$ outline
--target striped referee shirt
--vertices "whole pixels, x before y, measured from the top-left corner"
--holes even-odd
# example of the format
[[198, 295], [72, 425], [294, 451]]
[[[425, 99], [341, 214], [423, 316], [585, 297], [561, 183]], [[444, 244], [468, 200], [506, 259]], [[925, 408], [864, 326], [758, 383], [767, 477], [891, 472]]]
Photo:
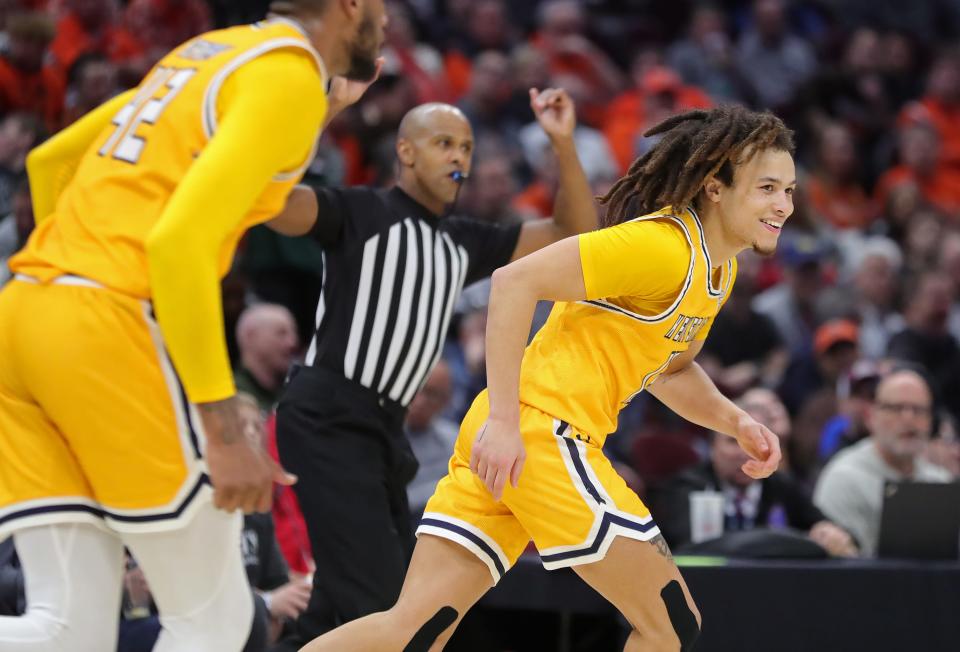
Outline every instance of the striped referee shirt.
[[360, 188], [318, 190], [319, 216], [312, 234], [324, 249], [322, 288], [316, 313], [316, 328], [304, 364], [331, 369], [403, 406], [407, 406], [439, 358], [456, 300], [463, 287], [490, 275], [495, 269], [508, 263], [519, 239], [520, 225], [501, 226], [459, 217], [439, 218], [398, 188], [383, 190]]

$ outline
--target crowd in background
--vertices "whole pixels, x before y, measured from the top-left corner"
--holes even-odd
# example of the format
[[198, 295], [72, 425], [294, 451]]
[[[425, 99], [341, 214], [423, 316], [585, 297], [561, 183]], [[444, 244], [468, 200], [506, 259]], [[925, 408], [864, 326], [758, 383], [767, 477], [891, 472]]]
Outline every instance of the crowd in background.
[[[647, 128], [680, 111], [733, 102], [776, 112], [796, 131], [799, 182], [795, 210], [771, 259], [742, 253], [736, 285], [708, 340], [700, 362], [722, 390], [779, 434], [785, 454], [781, 472], [759, 484], [738, 472], [741, 452], [678, 418], [643, 394], [626, 407], [606, 450], [636, 491], [649, 499], [672, 545], [684, 545], [690, 536], [684, 508], [687, 493], [712, 487], [728, 496], [728, 528], [789, 527], [806, 533], [834, 555], [872, 554], [873, 546], [816, 485], [839, 451], [873, 442], [892, 477], [958, 478], [960, 462], [960, 90], [960, 0], [807, 0], [627, 1], [599, 0], [390, 0], [384, 72], [359, 103], [328, 126], [305, 180], [312, 185], [391, 185], [396, 169], [394, 142], [400, 119], [414, 105], [438, 100], [460, 106], [474, 128], [476, 143], [472, 171], [455, 208], [456, 213], [502, 224], [551, 216], [558, 180], [548, 143], [529, 109], [528, 88], [565, 87], [577, 104], [576, 144], [589, 181], [600, 195], [657, 141], [643, 135]], [[164, 52], [209, 28], [262, 19], [268, 2], [248, 0], [0, 0], [0, 286], [10, 277], [4, 261], [23, 244], [34, 223], [23, 159], [30, 148], [138, 80]], [[322, 277], [321, 250], [307, 239], [288, 239], [259, 226], [249, 233], [223, 286], [225, 323], [239, 384], [268, 416], [287, 371], [309, 339]], [[459, 420], [484, 384], [485, 288], [477, 286], [464, 293], [439, 365], [412, 404], [407, 427], [422, 470], [410, 488], [411, 504], [422, 507], [444, 469]], [[289, 497], [278, 496], [277, 534], [295, 578], [310, 574], [309, 555]], [[876, 396], [885, 374], [905, 361], [916, 366], [932, 393], [925, 413], [923, 388], [915, 404], [901, 404], [910, 387], [885, 401]], [[897, 468], [894, 431], [914, 433], [916, 463]], [[296, 612], [298, 588], [272, 601], [279, 620]], [[283, 572], [259, 588], [266, 593], [288, 585]]]

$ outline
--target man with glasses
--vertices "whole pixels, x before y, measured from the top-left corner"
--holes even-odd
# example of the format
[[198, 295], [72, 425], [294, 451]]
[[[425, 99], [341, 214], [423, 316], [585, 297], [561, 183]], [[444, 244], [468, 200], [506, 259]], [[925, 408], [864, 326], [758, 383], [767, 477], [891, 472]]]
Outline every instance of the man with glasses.
[[934, 408], [932, 392], [926, 378], [912, 369], [898, 368], [884, 376], [877, 387], [875, 400], [866, 420], [870, 436], [837, 454], [823, 470], [815, 489], [814, 502], [828, 518], [853, 534], [858, 540], [863, 556], [875, 557], [879, 533], [885, 481], [949, 482], [952, 478], [948, 471], [923, 459], [922, 454], [932, 432]]

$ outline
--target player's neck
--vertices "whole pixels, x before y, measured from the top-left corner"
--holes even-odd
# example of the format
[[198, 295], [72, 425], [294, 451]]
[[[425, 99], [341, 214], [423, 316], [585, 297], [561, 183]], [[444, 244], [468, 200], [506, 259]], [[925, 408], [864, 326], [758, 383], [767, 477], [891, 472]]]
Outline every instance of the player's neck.
[[735, 256], [747, 246], [727, 232], [724, 227], [720, 210], [711, 202], [706, 202], [707, 206], [697, 211], [702, 224], [704, 243], [708, 252], [712, 266], [719, 267]]
[[344, 47], [334, 38], [330, 38], [329, 35], [337, 32], [339, 26], [333, 23], [330, 18], [321, 18], [315, 15], [301, 15], [295, 12], [287, 13], [276, 13], [272, 12], [267, 14], [267, 19], [279, 19], [289, 21], [305, 34], [313, 47], [323, 62], [329, 75], [343, 75], [349, 66], [349, 55]]

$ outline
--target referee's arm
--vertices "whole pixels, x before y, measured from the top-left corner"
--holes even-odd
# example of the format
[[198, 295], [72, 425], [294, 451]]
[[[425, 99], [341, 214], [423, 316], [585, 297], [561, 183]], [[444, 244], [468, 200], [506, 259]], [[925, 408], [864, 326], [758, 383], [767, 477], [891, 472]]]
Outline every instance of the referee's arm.
[[597, 214], [590, 185], [578, 157], [573, 136], [576, 123], [573, 103], [565, 91], [558, 89], [548, 89], [536, 95], [531, 93], [532, 101], [531, 105], [540, 124], [549, 137], [558, 161], [559, 175], [559, 188], [555, 203], [554, 215], [552, 219], [528, 221], [523, 224], [511, 262], [560, 240], [596, 229], [598, 224]]

